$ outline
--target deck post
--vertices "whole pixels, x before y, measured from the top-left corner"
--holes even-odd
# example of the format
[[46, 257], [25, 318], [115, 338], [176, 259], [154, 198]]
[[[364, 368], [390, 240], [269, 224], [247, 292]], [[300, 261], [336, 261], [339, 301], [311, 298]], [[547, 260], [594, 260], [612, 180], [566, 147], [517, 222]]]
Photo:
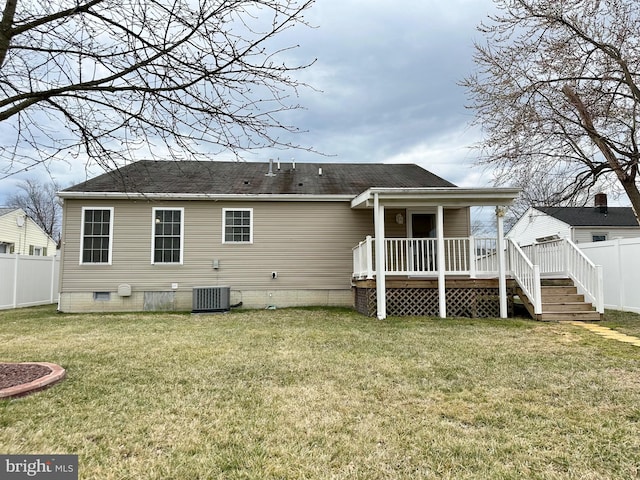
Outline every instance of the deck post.
[[372, 245], [372, 238], [369, 234], [366, 238], [366, 259], [367, 279], [370, 280], [374, 278], [373, 272], [374, 272], [373, 264]]
[[500, 206], [496, 208], [497, 232], [497, 243], [498, 265], [499, 301], [500, 299], [500, 318], [507, 318], [508, 314], [507, 302], [506, 279], [506, 266], [505, 251], [504, 228], [504, 222], [505, 208]]
[[374, 193], [374, 216], [375, 238], [375, 253], [376, 275], [377, 318], [383, 321], [386, 317], [386, 265], [385, 242], [384, 205], [380, 205], [378, 193]]
[[439, 304], [439, 316], [442, 318], [446, 318], [446, 300], [445, 255], [444, 228], [444, 210], [442, 205], [437, 206], [436, 223], [437, 249], [438, 288]]

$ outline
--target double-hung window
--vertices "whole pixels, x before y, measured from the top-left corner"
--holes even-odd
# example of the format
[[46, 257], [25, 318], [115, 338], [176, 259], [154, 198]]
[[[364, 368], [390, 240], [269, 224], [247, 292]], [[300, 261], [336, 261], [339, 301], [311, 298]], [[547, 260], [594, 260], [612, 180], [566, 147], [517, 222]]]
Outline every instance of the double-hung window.
[[80, 264], [111, 264], [113, 231], [113, 207], [102, 208], [86, 207], [82, 207], [82, 214], [81, 237], [80, 260]]
[[223, 243], [253, 243], [253, 209], [223, 209]]
[[153, 208], [152, 242], [152, 263], [156, 264], [163, 263], [182, 263], [183, 249], [183, 232], [184, 208], [167, 209], [163, 208]]

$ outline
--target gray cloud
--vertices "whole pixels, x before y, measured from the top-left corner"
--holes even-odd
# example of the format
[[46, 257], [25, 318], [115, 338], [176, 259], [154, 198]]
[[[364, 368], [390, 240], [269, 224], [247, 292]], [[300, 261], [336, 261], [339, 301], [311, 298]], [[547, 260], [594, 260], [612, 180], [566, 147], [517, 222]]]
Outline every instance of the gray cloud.
[[[490, 177], [473, 167], [474, 153], [467, 148], [478, 139], [478, 132], [467, 127], [471, 115], [464, 109], [465, 91], [456, 84], [473, 69], [472, 48], [476, 25], [485, 18], [492, 7], [492, 0], [409, 0], [402, 2], [390, 0], [319, 0], [305, 16], [315, 28], [293, 28], [276, 40], [280, 45], [300, 44], [299, 48], [287, 51], [287, 57], [296, 61], [318, 60], [312, 67], [300, 73], [300, 79], [316, 88], [300, 90], [299, 102], [305, 109], [288, 113], [285, 121], [307, 132], [284, 138], [332, 156], [326, 159], [310, 153], [295, 151], [267, 151], [247, 156], [250, 161], [281, 157], [284, 161], [294, 156], [298, 161], [414, 162], [461, 186], [487, 185]], [[95, 169], [87, 171], [79, 160], [78, 164], [57, 164], [50, 173], [63, 186], [102, 172]], [[50, 172], [31, 171], [0, 182], [0, 205], [21, 178], [37, 176], [45, 178]]]

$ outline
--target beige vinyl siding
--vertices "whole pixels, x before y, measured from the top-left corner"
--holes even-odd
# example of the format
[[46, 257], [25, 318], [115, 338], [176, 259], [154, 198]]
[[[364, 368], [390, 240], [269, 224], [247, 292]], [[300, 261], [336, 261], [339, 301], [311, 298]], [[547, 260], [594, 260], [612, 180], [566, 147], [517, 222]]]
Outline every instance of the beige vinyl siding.
[[[64, 247], [61, 292], [116, 291], [118, 284], [129, 283], [134, 291], [172, 290], [172, 284], [178, 283], [178, 291], [204, 285], [227, 285], [235, 289], [269, 290], [292, 289], [349, 289], [352, 270], [352, 248], [367, 235], [373, 235], [373, 214], [371, 210], [351, 210], [349, 202], [221, 202], [199, 201], [152, 202], [140, 201], [95, 201], [65, 200]], [[79, 265], [81, 207], [114, 207], [114, 220], [112, 265]], [[184, 254], [183, 265], [151, 265], [152, 208], [154, 208], [184, 208]], [[222, 244], [222, 208], [253, 208], [253, 244]], [[213, 269], [213, 260], [219, 260], [219, 269]], [[273, 280], [270, 274], [278, 271], [278, 278]]]
[[470, 208], [466, 207], [464, 208], [450, 209], [444, 208], [444, 217], [443, 221], [444, 225], [444, 234], [445, 238], [467, 237], [471, 235], [470, 223]]
[[[385, 209], [385, 238], [407, 238], [407, 216], [406, 209]], [[403, 223], [398, 225], [396, 218], [398, 214], [402, 215]]]

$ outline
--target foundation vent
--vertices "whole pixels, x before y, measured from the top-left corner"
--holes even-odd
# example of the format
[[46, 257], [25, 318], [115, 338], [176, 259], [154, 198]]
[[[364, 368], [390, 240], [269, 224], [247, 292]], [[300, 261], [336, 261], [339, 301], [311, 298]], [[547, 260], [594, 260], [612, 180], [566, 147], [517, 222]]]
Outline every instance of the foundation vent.
[[192, 308], [193, 313], [212, 312], [219, 312], [228, 311], [230, 308], [230, 287], [224, 286], [212, 286], [208, 287], [193, 287], [193, 303]]

